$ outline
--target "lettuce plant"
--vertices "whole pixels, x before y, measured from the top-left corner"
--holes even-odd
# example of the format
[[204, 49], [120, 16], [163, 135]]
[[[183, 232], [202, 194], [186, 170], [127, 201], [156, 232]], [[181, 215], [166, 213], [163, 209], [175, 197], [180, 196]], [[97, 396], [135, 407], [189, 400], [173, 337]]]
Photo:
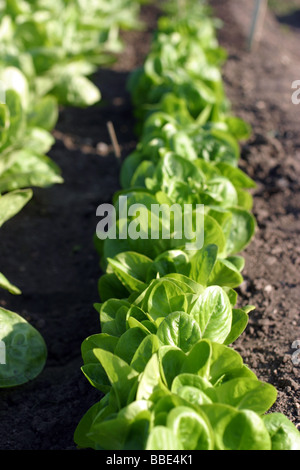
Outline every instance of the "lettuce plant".
[[23, 318], [13, 312], [0, 308], [0, 346], [2, 350], [2, 360], [0, 364], [0, 388], [15, 387], [23, 384], [33, 379], [40, 374], [44, 367], [47, 356], [47, 347], [43, 338], [39, 332]]

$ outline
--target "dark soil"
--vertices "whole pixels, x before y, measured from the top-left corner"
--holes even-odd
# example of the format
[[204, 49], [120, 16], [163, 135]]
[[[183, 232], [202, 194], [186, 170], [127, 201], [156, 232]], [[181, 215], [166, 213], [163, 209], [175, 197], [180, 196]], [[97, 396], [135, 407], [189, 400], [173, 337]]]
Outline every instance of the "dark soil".
[[[143, 7], [143, 19], [148, 23], [145, 31], [124, 34], [125, 50], [113, 67], [99, 71], [94, 78], [104, 97], [101, 104], [85, 110], [63, 109], [54, 134], [57, 140], [49, 155], [62, 167], [65, 183], [48, 189], [34, 189], [34, 199], [14, 218], [1, 229], [0, 259], [3, 270], [9, 279], [22, 289], [23, 295], [15, 297], [1, 291], [0, 304], [24, 317], [41, 332], [48, 346], [48, 359], [44, 370], [35, 380], [22, 386], [0, 392], [0, 450], [74, 450], [73, 433], [80, 419], [88, 408], [99, 399], [99, 393], [89, 385], [80, 370], [82, 364], [80, 346], [84, 338], [99, 331], [99, 320], [92, 303], [98, 302], [97, 283], [100, 274], [99, 261], [93, 245], [93, 237], [97, 223], [96, 210], [99, 204], [110, 201], [118, 186], [119, 163], [113, 153], [107, 129], [107, 121], [113, 121], [124, 159], [135, 147], [134, 120], [126, 85], [129, 71], [141, 64], [148, 51], [158, 14], [154, 7]], [[274, 16], [269, 12], [262, 42], [255, 53], [250, 54], [244, 48], [251, 12], [247, 0], [236, 2], [213, 0], [214, 13], [224, 21], [224, 27], [220, 32], [220, 42], [229, 52], [229, 58], [224, 70], [224, 78], [228, 95], [233, 104], [234, 112], [253, 125], [253, 137], [243, 146], [241, 166], [259, 184], [254, 193], [254, 213], [258, 221], [257, 233], [246, 253], [245, 281], [239, 290], [241, 304], [251, 303], [257, 307], [251, 314], [248, 328], [235, 345], [247, 363], [262, 379], [275, 385], [279, 394], [274, 410], [284, 412], [294, 423], [299, 423], [299, 387], [300, 367], [292, 363], [292, 343], [300, 338], [299, 308], [300, 302], [300, 248], [298, 243], [300, 228], [300, 151], [299, 118], [300, 108], [291, 103], [291, 82], [300, 78], [297, 68], [300, 52], [298, 31], [284, 32]]]

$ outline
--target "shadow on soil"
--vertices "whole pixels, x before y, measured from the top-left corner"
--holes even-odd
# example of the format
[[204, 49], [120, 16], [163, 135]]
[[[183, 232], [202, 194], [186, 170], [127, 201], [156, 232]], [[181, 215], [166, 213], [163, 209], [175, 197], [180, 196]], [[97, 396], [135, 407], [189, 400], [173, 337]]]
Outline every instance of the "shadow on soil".
[[297, 28], [300, 29], [300, 9], [298, 9], [286, 15], [281, 15], [277, 16], [277, 20], [282, 24], [293, 28]]

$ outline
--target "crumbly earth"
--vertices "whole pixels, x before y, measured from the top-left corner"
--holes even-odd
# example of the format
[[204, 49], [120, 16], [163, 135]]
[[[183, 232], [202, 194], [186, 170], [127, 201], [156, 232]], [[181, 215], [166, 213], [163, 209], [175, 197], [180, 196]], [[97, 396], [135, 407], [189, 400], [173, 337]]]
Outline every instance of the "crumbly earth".
[[[157, 9], [151, 5], [142, 8], [142, 18], [146, 24], [145, 31], [124, 33], [125, 50], [112, 67], [100, 70], [94, 78], [102, 93], [102, 103], [86, 110], [62, 109], [55, 132], [56, 142], [49, 155], [61, 166], [65, 183], [48, 189], [35, 189], [33, 199], [24, 210], [1, 228], [0, 263], [8, 278], [22, 289], [23, 295], [16, 297], [0, 292], [0, 305], [19, 313], [41, 332], [48, 346], [48, 359], [43, 372], [34, 380], [22, 386], [0, 391], [0, 450], [72, 450], [76, 448], [73, 439], [74, 430], [86, 410], [101, 397], [86, 380], [80, 370], [82, 363], [80, 351], [81, 342], [89, 335], [99, 332], [99, 319], [92, 303], [98, 302], [97, 281], [101, 274], [98, 257], [93, 246], [93, 237], [97, 223], [96, 207], [103, 202], [110, 202], [115, 191], [119, 189], [119, 161], [115, 158], [107, 129], [107, 121], [113, 121], [124, 159], [135, 147], [134, 120], [126, 83], [130, 71], [141, 64], [148, 51], [158, 15]], [[278, 390], [278, 399], [272, 410], [284, 412], [295, 424], [299, 422], [299, 385], [300, 366], [292, 363], [292, 343], [300, 338], [299, 308], [300, 302], [300, 248], [298, 243], [300, 227], [300, 142], [299, 127], [300, 107], [291, 103], [291, 82], [299, 78], [299, 22], [286, 29], [269, 11], [260, 45], [251, 54], [244, 48], [251, 19], [251, 1], [212, 0], [214, 14], [225, 22], [219, 33], [220, 42], [230, 53], [224, 69], [225, 88], [233, 106], [234, 113], [247, 120], [253, 127], [253, 136], [242, 147], [241, 168], [257, 181], [257, 188], [254, 192], [254, 211], [258, 224], [256, 236], [245, 252], [246, 264], [243, 283], [239, 290], [239, 303], [256, 305], [256, 310], [250, 314], [249, 326], [234, 346], [260, 378], [275, 385]]]

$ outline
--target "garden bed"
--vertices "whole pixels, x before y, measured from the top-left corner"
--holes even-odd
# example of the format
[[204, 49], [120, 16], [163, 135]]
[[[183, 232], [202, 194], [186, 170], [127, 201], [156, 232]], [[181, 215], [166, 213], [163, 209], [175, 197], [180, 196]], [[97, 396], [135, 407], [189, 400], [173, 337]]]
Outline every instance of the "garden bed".
[[[142, 63], [147, 53], [158, 13], [154, 7], [143, 7], [143, 18], [147, 24], [146, 31], [124, 34], [125, 50], [113, 67], [99, 71], [95, 76], [95, 83], [100, 87], [103, 98], [101, 104], [85, 110], [63, 109], [54, 135], [57, 140], [49, 155], [62, 168], [65, 184], [34, 191], [34, 199], [22, 212], [2, 228], [1, 260], [8, 278], [22, 289], [23, 295], [16, 297], [1, 292], [0, 305], [20, 314], [41, 332], [48, 346], [48, 359], [44, 371], [35, 380], [20, 387], [1, 391], [0, 412], [1, 432], [0, 449], [24, 449], [41, 450], [74, 449], [73, 433], [81, 417], [100, 395], [86, 380], [80, 370], [82, 362], [80, 348], [82, 340], [99, 330], [99, 320], [92, 304], [98, 301], [97, 282], [100, 275], [99, 261], [92, 240], [96, 225], [96, 209], [99, 204], [110, 201], [118, 186], [119, 163], [114, 155], [107, 130], [107, 121], [113, 121], [124, 159], [135, 147], [134, 122], [129, 96], [125, 88], [129, 72]], [[272, 14], [268, 15], [263, 40], [258, 50], [250, 55], [243, 47], [249, 25], [251, 9], [247, 1], [234, 2], [214, 0], [215, 14], [224, 20], [224, 26], [220, 33], [220, 42], [230, 53], [224, 72], [226, 90], [236, 113], [253, 126], [253, 137], [243, 146], [241, 166], [259, 185], [254, 194], [254, 211], [258, 224], [256, 236], [246, 251], [245, 281], [239, 290], [242, 301], [256, 306], [246, 331], [235, 344], [247, 364], [264, 380], [273, 384], [279, 391], [278, 400], [272, 410], [281, 411], [295, 423], [299, 422], [299, 387], [300, 367], [292, 363], [292, 342], [300, 338], [299, 310], [300, 298], [299, 280], [300, 250], [298, 243], [300, 196], [299, 187], [300, 163], [299, 108], [291, 103], [291, 82], [297, 79], [297, 64], [300, 54], [297, 45], [300, 35], [297, 29], [283, 29]]]

